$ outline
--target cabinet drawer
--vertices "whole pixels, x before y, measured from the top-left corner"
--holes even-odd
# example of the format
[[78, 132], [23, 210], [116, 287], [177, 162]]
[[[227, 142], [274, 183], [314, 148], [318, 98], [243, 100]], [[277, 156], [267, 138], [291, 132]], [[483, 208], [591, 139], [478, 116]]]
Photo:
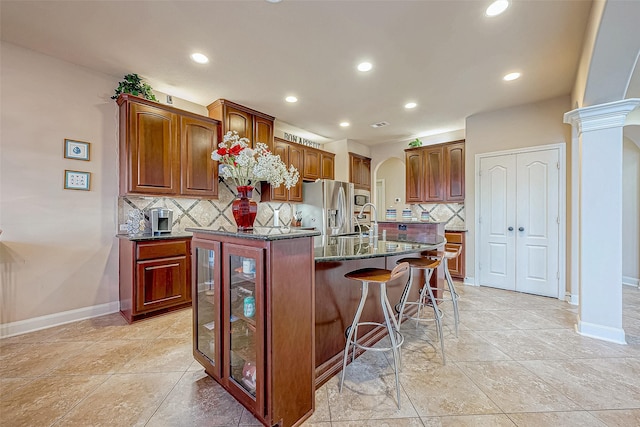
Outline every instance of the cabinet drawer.
[[142, 243], [137, 244], [137, 260], [141, 260], [159, 258], [174, 256], [185, 255], [188, 253], [188, 242], [185, 240], [170, 240], [165, 241]]
[[455, 243], [462, 244], [463, 242], [462, 233], [446, 232], [445, 233], [445, 237], [447, 241], [447, 243]]

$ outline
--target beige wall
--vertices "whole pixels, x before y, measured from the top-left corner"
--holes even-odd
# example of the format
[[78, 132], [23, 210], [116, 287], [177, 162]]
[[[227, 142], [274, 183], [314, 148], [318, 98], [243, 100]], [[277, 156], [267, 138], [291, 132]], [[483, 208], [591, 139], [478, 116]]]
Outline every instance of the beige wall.
[[[117, 83], [117, 79], [9, 44], [1, 43], [2, 62], [0, 207], [2, 290], [2, 324], [73, 310], [87, 309], [87, 315], [117, 309], [118, 293], [118, 268], [116, 230], [117, 190], [117, 110], [115, 101], [109, 99]], [[63, 142], [66, 137], [91, 143], [91, 158], [89, 162], [63, 158]], [[63, 190], [64, 169], [91, 172], [91, 191]]]
[[[474, 277], [475, 259], [475, 220], [476, 216], [475, 207], [475, 158], [477, 154], [543, 145], [563, 143], [570, 141], [567, 126], [563, 124], [563, 114], [570, 110], [570, 100], [569, 95], [541, 102], [470, 116], [466, 121], [465, 168], [465, 200], [466, 222], [468, 230], [466, 244], [466, 271], [468, 277]], [[570, 144], [567, 144], [566, 172], [570, 174]], [[567, 190], [567, 199], [570, 195]]]
[[[625, 138], [623, 148], [623, 186], [622, 193], [623, 201], [622, 224], [623, 229], [622, 238], [622, 250], [623, 254], [622, 267], [623, 282], [632, 285], [638, 285], [640, 277], [640, 140], [635, 143], [630, 138]], [[640, 135], [640, 126], [635, 126], [633, 130], [637, 130]], [[628, 128], [624, 128], [626, 133]]]
[[[385, 180], [385, 196], [384, 207], [387, 208], [391, 206], [395, 207], [398, 211], [400, 213], [405, 206], [405, 162], [396, 157], [390, 157], [378, 167], [377, 171], [376, 180], [383, 179]], [[380, 218], [384, 218], [384, 211], [378, 214]], [[400, 203], [395, 203], [395, 198], [400, 198]], [[375, 186], [372, 186], [372, 193], [375, 192]]]
[[349, 182], [349, 167], [349, 151], [366, 157], [371, 157], [371, 151], [369, 147], [356, 142], [345, 139], [324, 144], [319, 148], [336, 154], [334, 164], [334, 179], [340, 181]]

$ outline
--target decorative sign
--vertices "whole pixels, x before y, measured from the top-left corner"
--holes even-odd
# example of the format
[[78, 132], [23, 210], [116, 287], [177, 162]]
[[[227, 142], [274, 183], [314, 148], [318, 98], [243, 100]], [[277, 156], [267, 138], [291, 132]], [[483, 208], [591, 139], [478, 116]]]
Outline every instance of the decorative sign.
[[320, 145], [311, 140], [300, 137], [296, 135], [285, 132], [283, 132], [285, 140], [307, 146], [313, 147], [318, 149]]

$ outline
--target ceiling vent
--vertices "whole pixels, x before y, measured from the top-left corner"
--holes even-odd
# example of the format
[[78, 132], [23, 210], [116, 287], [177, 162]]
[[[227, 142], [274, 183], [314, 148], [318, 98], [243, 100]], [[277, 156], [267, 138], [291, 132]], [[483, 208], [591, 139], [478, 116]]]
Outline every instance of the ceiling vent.
[[384, 127], [385, 126], [389, 125], [389, 123], [384, 121], [380, 121], [382, 122], [378, 122], [371, 125], [371, 127], [376, 128]]

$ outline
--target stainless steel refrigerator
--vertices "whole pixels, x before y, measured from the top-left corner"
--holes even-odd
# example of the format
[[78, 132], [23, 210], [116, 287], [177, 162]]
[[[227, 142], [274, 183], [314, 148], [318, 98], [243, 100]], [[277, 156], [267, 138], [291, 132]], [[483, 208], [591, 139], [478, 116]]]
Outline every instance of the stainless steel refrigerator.
[[303, 204], [298, 205], [297, 210], [302, 211], [302, 226], [309, 227], [314, 227], [320, 230], [324, 235], [337, 235], [351, 233], [353, 232], [354, 187], [352, 183], [330, 180], [316, 180], [318, 181], [307, 183], [303, 183]]

